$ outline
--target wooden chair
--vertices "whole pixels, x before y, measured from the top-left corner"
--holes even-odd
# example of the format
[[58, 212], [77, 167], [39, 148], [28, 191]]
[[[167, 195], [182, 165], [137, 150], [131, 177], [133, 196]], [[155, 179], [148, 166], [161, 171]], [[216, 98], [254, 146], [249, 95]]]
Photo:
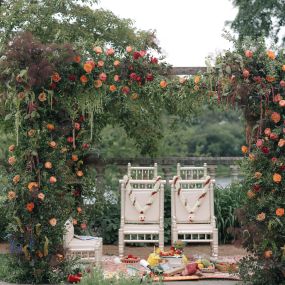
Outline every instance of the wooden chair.
[[125, 175], [123, 180], [120, 180], [121, 186], [121, 223], [119, 231], [119, 254], [121, 258], [124, 254], [124, 249], [125, 243], [158, 243], [161, 250], [164, 248], [164, 187], [165, 181], [159, 176], [157, 176], [157, 163], [152, 167], [132, 167], [130, 163], [128, 165], [128, 175]]
[[67, 257], [71, 257], [75, 256], [80, 258], [80, 260], [95, 263], [96, 265], [100, 265], [102, 261], [102, 238], [98, 237], [93, 237], [87, 240], [80, 239], [84, 237], [74, 236], [74, 229], [72, 221], [68, 220], [65, 224], [65, 232], [63, 238], [63, 244]]
[[170, 181], [171, 185], [171, 200], [172, 242], [179, 240], [189, 243], [210, 243], [212, 250], [212, 257], [218, 257], [218, 231], [216, 227], [216, 219], [214, 215], [214, 193], [213, 189], [214, 181], [207, 174], [207, 166], [205, 163], [203, 167], [186, 166], [182, 168], [179, 163], [177, 166], [177, 175]]

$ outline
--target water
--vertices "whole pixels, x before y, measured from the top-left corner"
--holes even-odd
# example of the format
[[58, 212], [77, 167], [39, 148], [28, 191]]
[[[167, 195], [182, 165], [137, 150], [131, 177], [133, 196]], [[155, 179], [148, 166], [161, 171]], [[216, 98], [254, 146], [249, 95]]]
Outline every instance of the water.
[[232, 181], [231, 177], [216, 177], [215, 180], [217, 186], [225, 188], [226, 187], [230, 185]]

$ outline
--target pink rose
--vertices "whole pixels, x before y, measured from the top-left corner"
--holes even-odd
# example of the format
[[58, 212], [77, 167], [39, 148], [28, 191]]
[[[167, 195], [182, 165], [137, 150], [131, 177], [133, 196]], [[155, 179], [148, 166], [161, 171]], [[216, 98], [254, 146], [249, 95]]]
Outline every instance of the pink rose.
[[110, 56], [114, 55], [115, 52], [113, 48], [109, 48], [108, 50], [107, 48], [106, 55]]
[[153, 81], [154, 77], [151, 73], [147, 73], [146, 76], [146, 81]]
[[244, 78], [248, 78], [250, 74], [248, 70], [244, 69], [243, 72], [243, 76]]
[[247, 50], [245, 51], [245, 55], [247, 58], [251, 58], [253, 56], [253, 52], [251, 50]]
[[283, 147], [285, 144], [285, 139], [280, 139], [278, 143], [279, 148], [280, 147]]
[[275, 140], [278, 138], [278, 135], [274, 133], [271, 133], [270, 135], [270, 139]]
[[106, 81], [107, 79], [107, 75], [104, 73], [100, 73], [99, 75], [99, 79], [102, 81]]
[[127, 45], [126, 50], [128, 53], [132, 52], [132, 47], [130, 46], [128, 46]]
[[258, 139], [256, 143], [256, 145], [258, 148], [262, 146], [263, 144], [263, 140], [262, 139]]
[[158, 59], [154, 57], [151, 57], [151, 63], [153, 64], [157, 64], [158, 63]]
[[271, 129], [270, 128], [266, 128], [264, 131], [265, 135], [269, 136], [271, 133]]
[[280, 81], [280, 85], [283, 89], [285, 86], [285, 81], [283, 80]]
[[280, 100], [279, 103], [280, 108], [281, 107], [285, 107], [285, 100]]

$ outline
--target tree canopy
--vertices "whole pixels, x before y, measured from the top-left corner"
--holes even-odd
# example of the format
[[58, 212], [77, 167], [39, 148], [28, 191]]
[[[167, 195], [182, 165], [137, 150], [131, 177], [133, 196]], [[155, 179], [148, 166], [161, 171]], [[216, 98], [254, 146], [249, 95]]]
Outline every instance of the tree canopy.
[[0, 47], [4, 45], [15, 36], [18, 31], [29, 31], [43, 43], [71, 43], [76, 47], [89, 47], [99, 41], [110, 44], [117, 49], [121, 49], [128, 45], [132, 45], [140, 49], [144, 49], [147, 47], [158, 48], [155, 42], [155, 35], [153, 31], [147, 31], [137, 30], [133, 25], [132, 20], [119, 18], [110, 11], [101, 9], [94, 9], [98, 0], [84, 0], [80, 1], [72, 0], [35, 0], [31, 1], [27, 0], [5, 0], [0, 2]]
[[[279, 33], [281, 29], [285, 22], [285, 0], [232, 0], [233, 5], [238, 9], [238, 13], [236, 17], [230, 24], [231, 28], [238, 33], [241, 40], [248, 36], [255, 38], [263, 36], [268, 37], [272, 37], [276, 43], [279, 38]], [[285, 36], [282, 37], [283, 45], [285, 40]]]

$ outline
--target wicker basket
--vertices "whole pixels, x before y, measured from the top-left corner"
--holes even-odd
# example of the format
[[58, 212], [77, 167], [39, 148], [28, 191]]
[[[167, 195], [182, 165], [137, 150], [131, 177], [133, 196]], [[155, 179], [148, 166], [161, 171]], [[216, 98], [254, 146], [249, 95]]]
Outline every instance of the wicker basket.
[[217, 263], [215, 266], [218, 271], [223, 272], [238, 272], [238, 267], [236, 263]]
[[214, 273], [215, 272], [215, 268], [202, 268], [199, 270], [203, 273]]

